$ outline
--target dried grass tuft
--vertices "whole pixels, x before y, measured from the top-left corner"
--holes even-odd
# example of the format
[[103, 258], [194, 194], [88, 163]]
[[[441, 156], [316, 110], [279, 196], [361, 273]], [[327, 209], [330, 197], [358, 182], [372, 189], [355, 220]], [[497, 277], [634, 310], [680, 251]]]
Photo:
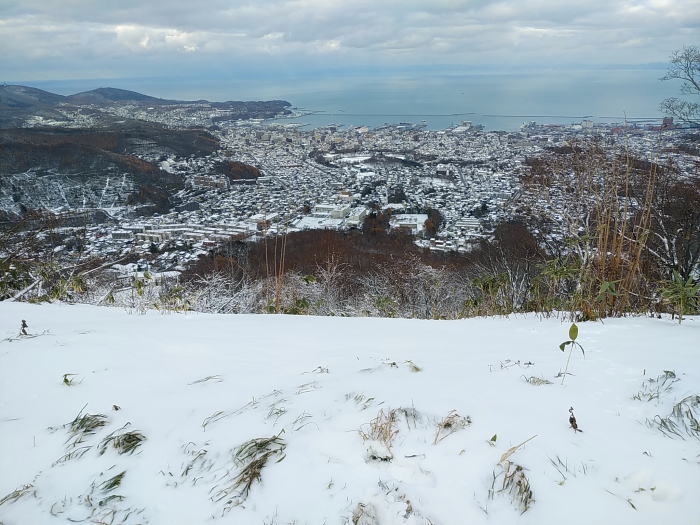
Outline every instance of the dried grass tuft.
[[534, 435], [521, 443], [510, 448], [505, 452], [501, 456], [499, 463], [503, 463], [523, 446], [530, 441], [538, 435]]
[[527, 377], [523, 375], [524, 380], [529, 384], [537, 386], [547, 385], [548, 384], [552, 384], [552, 382], [546, 379], [541, 378], [534, 376]]
[[[520, 465], [506, 460], [497, 466], [502, 470], [499, 472], [494, 471], [492, 485], [488, 495], [492, 500], [496, 493], [508, 493], [511, 497], [511, 501], [522, 514], [528, 510], [534, 501], [533, 492], [531, 488], [530, 483], [525, 473], [525, 469]], [[496, 489], [496, 481], [502, 476], [502, 483], [500, 489]]]
[[11, 503], [15, 501], [28, 494], [34, 487], [32, 484], [26, 484], [21, 487], [11, 492], [5, 496], [0, 500], [0, 506], [6, 503]]
[[[511, 497], [511, 501], [522, 514], [527, 511], [534, 501], [533, 493], [530, 484], [529, 480], [526, 475], [524, 467], [508, 459], [522, 447], [537, 436], [535, 435], [523, 442], [510, 448], [503, 453], [500, 458], [496, 468], [493, 473], [493, 479], [491, 487], [489, 491], [489, 498], [493, 499], [497, 493], [508, 493]], [[498, 478], [502, 478], [501, 489], [495, 489]]]
[[401, 415], [404, 417], [408, 430], [411, 430], [412, 427], [417, 428], [418, 423], [422, 421], [422, 417], [421, 413], [417, 411], [414, 407], [404, 407], [396, 410], [397, 414]]
[[410, 368], [408, 369], [412, 372], [417, 373], [422, 371], [422, 368], [417, 365], [412, 361], [408, 360], [404, 362]]
[[453, 409], [445, 418], [438, 423], [436, 433], [433, 444], [435, 445], [452, 434], [469, 426], [472, 422], [470, 416], [462, 417]]
[[397, 419], [397, 410], [391, 410], [387, 412], [381, 409], [377, 416], [369, 423], [369, 427], [367, 431], [359, 430], [361, 438], [366, 441], [371, 440], [382, 442], [389, 450], [393, 440], [398, 432], [396, 427]]
[[364, 394], [351, 392], [345, 395], [345, 400], [353, 400], [358, 406], [362, 411], [367, 409], [375, 402], [375, 398], [366, 396]]
[[274, 420], [273, 424], [276, 424], [281, 417], [289, 411], [285, 407], [280, 405], [286, 400], [280, 400], [270, 405], [268, 413], [266, 419], [270, 420], [270, 418]]
[[358, 503], [353, 511], [352, 517], [351, 519], [352, 525], [378, 525], [379, 521], [377, 517], [377, 513], [373, 505], [369, 504]]

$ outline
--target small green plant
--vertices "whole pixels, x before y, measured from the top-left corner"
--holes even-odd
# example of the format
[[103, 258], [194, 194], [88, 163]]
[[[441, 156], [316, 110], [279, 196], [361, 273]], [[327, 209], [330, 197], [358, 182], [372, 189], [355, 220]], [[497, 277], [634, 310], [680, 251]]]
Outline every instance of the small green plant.
[[74, 275], [67, 278], [59, 278], [54, 285], [50, 289], [47, 295], [50, 300], [63, 301], [72, 299], [72, 294], [75, 293], [79, 294], [84, 293], [87, 289], [86, 281], [82, 275]]
[[622, 280], [608, 281], [603, 280], [600, 284], [599, 290], [595, 301], [602, 306], [602, 310], [606, 315], [612, 313], [614, 309], [615, 302], [620, 295], [618, 288], [618, 286]]
[[565, 352], [566, 347], [569, 346], [569, 352], [566, 363], [565, 369], [562, 375], [562, 380], [561, 384], [563, 385], [565, 378], [567, 374], [570, 361], [571, 357], [574, 347], [578, 347], [581, 351], [585, 358], [585, 353], [584, 349], [576, 340], [578, 336], [578, 328], [576, 324], [572, 323], [569, 329], [569, 340], [563, 342], [559, 345], [559, 349], [563, 352]]
[[159, 298], [159, 302], [155, 304], [155, 309], [173, 312], [180, 312], [189, 310], [191, 306], [188, 298], [186, 297], [184, 288], [178, 285], [160, 293]]
[[149, 305], [143, 300], [145, 294], [149, 286], [149, 281], [153, 278], [149, 272], [144, 272], [142, 276], [137, 273], [134, 274], [131, 279], [131, 307], [135, 308], [140, 313], [145, 313]]
[[132, 286], [134, 290], [138, 296], [143, 296], [147, 278], [145, 273], [143, 280], [136, 275], [132, 276]]
[[303, 315], [307, 313], [311, 305], [310, 301], [306, 298], [295, 298], [291, 305], [283, 309], [283, 313], [290, 315]]
[[503, 290], [507, 282], [507, 276], [503, 273], [492, 275], [486, 275], [472, 279], [472, 284], [479, 292], [474, 303], [479, 313], [483, 315], [495, 315], [508, 313], [509, 309]]
[[397, 303], [393, 298], [386, 296], [378, 296], [374, 301], [374, 305], [378, 311], [380, 316], [392, 318], [396, 316], [397, 310], [396, 311]]
[[674, 271], [671, 279], [664, 282], [661, 292], [662, 299], [672, 307], [672, 319], [677, 313], [679, 325], [682, 322], [684, 314], [692, 312], [696, 310], [700, 301], [700, 283], [693, 283], [691, 276], [685, 281], [678, 271]]

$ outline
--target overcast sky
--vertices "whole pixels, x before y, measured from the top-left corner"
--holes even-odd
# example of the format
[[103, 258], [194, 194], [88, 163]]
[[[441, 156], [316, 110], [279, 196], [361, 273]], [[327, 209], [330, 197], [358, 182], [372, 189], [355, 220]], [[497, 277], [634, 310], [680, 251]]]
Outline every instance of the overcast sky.
[[150, 0], [0, 0], [0, 80], [32, 80], [209, 74], [281, 68], [303, 71], [361, 67], [386, 68], [453, 67], [484, 68], [634, 65], [666, 62], [671, 50], [700, 41], [700, 0], [594, 0], [578, 1], [556, 0], [279, 0]]

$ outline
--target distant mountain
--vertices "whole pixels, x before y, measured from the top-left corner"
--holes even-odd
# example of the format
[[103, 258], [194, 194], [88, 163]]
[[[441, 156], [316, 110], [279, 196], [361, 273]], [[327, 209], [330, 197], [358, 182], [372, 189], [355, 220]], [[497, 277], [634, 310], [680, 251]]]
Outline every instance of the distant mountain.
[[282, 100], [262, 101], [238, 101], [210, 102], [206, 100], [183, 101], [159, 98], [128, 90], [108, 87], [104, 87], [67, 96], [60, 95], [32, 87], [17, 85], [0, 85], [0, 128], [23, 127], [27, 119], [38, 118], [35, 122], [69, 122], [75, 116], [75, 112], [92, 120], [93, 125], [110, 126], [114, 124], [115, 118], [110, 109], [123, 104], [151, 107], [157, 112], [162, 109], [175, 108], [181, 105], [192, 105], [207, 106], [217, 109], [226, 110], [229, 114], [212, 117], [214, 126], [220, 121], [253, 118], [271, 118], [289, 112], [290, 103]]
[[0, 110], [7, 109], [28, 109], [54, 106], [65, 103], [77, 106], [86, 105], [108, 105], [120, 103], [158, 105], [201, 104], [210, 104], [214, 107], [223, 108], [246, 106], [259, 110], [267, 105], [283, 108], [290, 106], [288, 102], [282, 100], [262, 101], [235, 101], [211, 102], [204, 99], [193, 101], [186, 101], [158, 98], [133, 91], [116, 88], [104, 87], [65, 96], [26, 86], [16, 85], [0, 85]]
[[0, 85], [0, 109], [29, 109], [38, 107], [53, 106], [66, 101], [66, 97], [35, 88], [18, 85]]
[[90, 104], [97, 105], [119, 103], [139, 103], [156, 105], [169, 104], [176, 104], [179, 102], [149, 96], [137, 92], [115, 88], [105, 87], [79, 93], [65, 97], [68, 102], [79, 105], [84, 104]]

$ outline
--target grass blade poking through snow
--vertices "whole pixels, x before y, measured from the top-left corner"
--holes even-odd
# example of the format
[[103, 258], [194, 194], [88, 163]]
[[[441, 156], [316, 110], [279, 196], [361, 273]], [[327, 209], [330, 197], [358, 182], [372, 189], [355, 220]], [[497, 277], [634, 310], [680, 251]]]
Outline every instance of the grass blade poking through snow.
[[118, 474], [100, 484], [99, 487], [100, 490], [105, 493], [109, 492], [119, 487], [127, 471], [123, 471]]
[[92, 447], [91, 445], [75, 448], [65, 454], [60, 458], [55, 461], [52, 465], [53, 466], [69, 461], [83, 457]]
[[664, 434], [669, 437], [678, 437], [685, 440], [684, 434], [700, 440], [700, 395], [691, 395], [683, 399], [674, 405], [671, 413], [668, 417], [662, 418], [659, 414], [652, 420], [647, 420], [648, 426], [655, 426]]
[[[528, 479], [525, 474], [525, 470], [521, 465], [507, 461], [499, 465], [504, 470], [499, 474], [494, 476], [492, 487], [490, 492], [491, 498], [497, 492], [510, 494], [512, 502], [522, 514], [526, 512], [534, 501], [533, 493]], [[495, 491], [495, 484], [496, 480], [499, 475], [503, 475], [503, 480], [502, 487], [497, 491]]]
[[0, 500], [0, 506], [6, 503], [11, 503], [19, 499], [27, 494], [34, 488], [32, 484], [27, 484], [11, 492], [5, 496]]
[[262, 471], [273, 457], [276, 463], [281, 462], [285, 457], [286, 442], [280, 437], [281, 433], [267, 438], [256, 438], [243, 443], [236, 451], [233, 458], [235, 463], [241, 466], [241, 470], [236, 474], [231, 482], [224, 487], [219, 489], [211, 498], [215, 501], [220, 501], [228, 498], [224, 508], [224, 513], [228, 511], [231, 507], [239, 505], [247, 498], [254, 483], [262, 481]]
[[99, 454], [103, 455], [110, 444], [116, 449], [119, 454], [132, 454], [142, 443], [147, 438], [140, 431], [133, 431], [118, 433], [129, 425], [128, 424], [111, 433], [107, 437], [103, 439], [98, 447]]
[[647, 379], [642, 385], [640, 391], [633, 396], [633, 399], [648, 402], [660, 398], [662, 394], [665, 394], [672, 390], [673, 384], [680, 381], [673, 370], [664, 370], [663, 373], [654, 378]]
[[422, 368], [417, 365], [412, 361], [410, 360], [405, 361], [405, 362], [411, 372], [417, 373], [422, 371]]
[[283, 451], [286, 447], [286, 444], [279, 434], [268, 438], [257, 438], [249, 440], [241, 445], [236, 452], [234, 458], [238, 464], [245, 463], [262, 455], [270, 453], [278, 453], [284, 457]]
[[69, 373], [67, 373], [63, 375], [62, 383], [67, 386], [72, 386], [76, 383], [74, 377], [78, 374]]
[[70, 436], [68, 441], [71, 441], [70, 445], [75, 446], [83, 442], [84, 438], [95, 433], [100, 428], [106, 425], [108, 421], [107, 415], [99, 414], [83, 414], [82, 411], [85, 407], [83, 407], [74, 420], [69, 423], [69, 432]]
[[[498, 463], [497, 469], [500, 468], [500, 472], [494, 471], [492, 485], [489, 491], [489, 496], [492, 500], [496, 493], [508, 493], [511, 497], [513, 504], [520, 510], [521, 514], [527, 511], [534, 501], [533, 493], [528, 479], [525, 473], [525, 468], [520, 465], [510, 461], [509, 458], [528, 442], [536, 437], [535, 435], [521, 443], [510, 448], [502, 454]], [[500, 477], [504, 478], [500, 489], [496, 490], [496, 480]]]
[[527, 443], [538, 436], [534, 435], [521, 443], [508, 449], [507, 451], [503, 453], [498, 463], [503, 463], [518, 450]]
[[539, 386], [550, 384], [552, 384], [552, 382], [548, 380], [534, 376], [526, 377], [525, 375], [521, 375], [527, 383], [532, 385]]

